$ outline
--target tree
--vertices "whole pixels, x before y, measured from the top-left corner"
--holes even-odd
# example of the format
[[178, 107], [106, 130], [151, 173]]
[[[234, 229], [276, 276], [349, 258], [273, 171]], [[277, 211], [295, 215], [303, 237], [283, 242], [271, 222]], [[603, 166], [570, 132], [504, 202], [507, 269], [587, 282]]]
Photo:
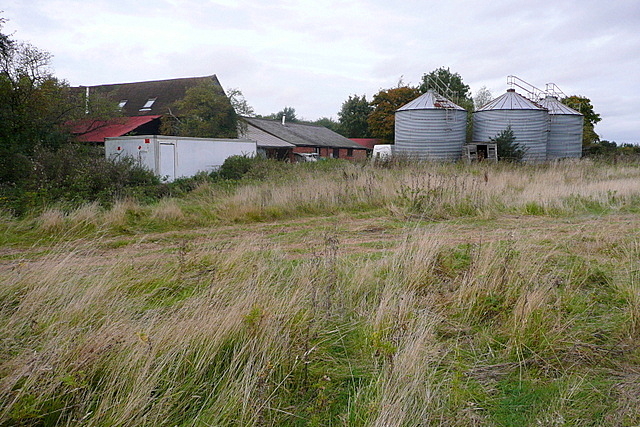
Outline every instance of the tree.
[[414, 87], [405, 86], [379, 91], [373, 98], [371, 105], [373, 110], [369, 115], [367, 121], [369, 130], [372, 136], [383, 140], [389, 143], [393, 143], [395, 130], [395, 111], [402, 106], [421, 95], [419, 89]]
[[70, 91], [67, 83], [54, 77], [49, 68], [51, 55], [27, 43], [16, 42], [3, 35], [0, 56], [0, 127], [0, 155], [5, 159], [17, 155], [32, 155], [37, 145], [47, 148], [56, 148], [69, 141], [70, 135], [67, 123], [84, 115], [85, 105], [83, 98]]
[[218, 138], [237, 138], [237, 116], [230, 101], [218, 85], [212, 81], [208, 81], [187, 89], [184, 98], [173, 105], [173, 115], [162, 118], [161, 133], [169, 135]]
[[360, 96], [354, 95], [348, 98], [342, 105], [340, 112], [338, 112], [339, 132], [346, 137], [351, 138], [366, 138], [370, 137], [368, 122], [367, 120], [373, 109], [367, 100], [365, 95]]
[[449, 68], [441, 67], [431, 72], [423, 75], [421, 84], [419, 89], [421, 93], [425, 93], [428, 89], [433, 89], [437, 92], [445, 91], [441, 95], [449, 97], [453, 101], [457, 103], [469, 111], [473, 106], [473, 102], [470, 96], [470, 87], [462, 82], [462, 77], [457, 73], [452, 73]]
[[[0, 33], [0, 57], [4, 57], [7, 53], [11, 46], [12, 42], [8, 35], [6, 35], [2, 33]], [[6, 21], [6, 19], [4, 18], [0, 18], [0, 29], [1, 29]]]
[[600, 139], [594, 128], [597, 123], [601, 121], [600, 115], [594, 112], [590, 99], [582, 96], [573, 95], [561, 100], [562, 103], [579, 112], [584, 115], [583, 132], [583, 148], [587, 148], [591, 145], [597, 143]]
[[309, 123], [311, 123], [312, 124], [325, 127], [335, 132], [339, 133], [340, 127], [339, 123], [332, 119], [332, 118], [327, 117], [323, 117]]
[[[19, 194], [28, 187], [28, 192], [35, 193], [43, 185], [40, 179], [33, 178], [42, 172], [42, 159], [57, 155], [56, 150], [69, 146], [73, 139], [70, 131], [71, 125], [77, 120], [93, 117], [86, 114], [86, 108], [98, 112], [105, 118], [108, 109], [102, 99], [95, 97], [85, 100], [84, 91], [72, 91], [68, 83], [55, 77], [50, 69], [51, 56], [48, 52], [41, 50], [30, 44], [12, 40], [6, 35], [0, 33], [0, 190], [4, 195]], [[115, 113], [115, 104], [111, 103], [111, 113]], [[0, 29], [5, 21], [0, 17]]]
[[229, 100], [236, 114], [243, 116], [251, 117], [255, 116], [254, 108], [249, 105], [240, 89], [236, 88], [228, 89], [227, 94]]
[[482, 86], [476, 93], [473, 98], [474, 110], [476, 111], [489, 103], [493, 98], [491, 91], [485, 86]]
[[294, 123], [299, 121], [296, 115], [295, 108], [286, 106], [282, 110], [276, 113], [273, 113], [266, 117], [280, 121], [281, 121], [284, 115], [285, 121]]
[[506, 129], [499, 133], [493, 138], [489, 139], [497, 144], [497, 150], [498, 160], [520, 162], [523, 158], [526, 152], [526, 148], [515, 142], [516, 138], [513, 131], [509, 125]]

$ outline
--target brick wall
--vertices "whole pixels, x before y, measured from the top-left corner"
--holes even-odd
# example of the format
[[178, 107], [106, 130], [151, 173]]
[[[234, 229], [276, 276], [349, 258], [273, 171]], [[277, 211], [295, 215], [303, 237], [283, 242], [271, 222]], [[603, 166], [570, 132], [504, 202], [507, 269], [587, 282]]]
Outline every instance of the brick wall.
[[293, 147], [293, 153], [314, 153], [318, 152], [320, 157], [327, 158], [335, 158], [334, 154], [337, 154], [337, 157], [341, 159], [352, 160], [362, 160], [366, 159], [367, 155], [367, 151], [364, 149], [356, 149], [358, 148], [350, 149], [342, 148], [336, 149], [324, 147], [314, 148], [316, 147]]

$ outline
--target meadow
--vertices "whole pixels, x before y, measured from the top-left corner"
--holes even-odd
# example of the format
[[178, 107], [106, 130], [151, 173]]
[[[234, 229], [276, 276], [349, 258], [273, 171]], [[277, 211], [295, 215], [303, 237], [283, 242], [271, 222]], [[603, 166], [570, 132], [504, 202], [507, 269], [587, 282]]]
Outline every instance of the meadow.
[[189, 192], [147, 206], [127, 198], [105, 208], [93, 203], [76, 208], [54, 205], [26, 217], [0, 216], [0, 425], [169, 426], [343, 426], [628, 426], [640, 424], [640, 163], [632, 162], [605, 163], [585, 159], [539, 165], [410, 163], [379, 165], [330, 161], [303, 165], [267, 164], [232, 182], [203, 182]]

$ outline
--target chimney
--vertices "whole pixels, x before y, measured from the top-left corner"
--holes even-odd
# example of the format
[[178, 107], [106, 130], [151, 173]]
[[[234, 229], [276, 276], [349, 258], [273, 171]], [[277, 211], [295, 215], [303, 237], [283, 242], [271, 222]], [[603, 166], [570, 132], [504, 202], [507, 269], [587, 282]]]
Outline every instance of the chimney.
[[283, 113], [282, 120], [282, 124], [284, 127], [285, 123], [286, 117]]

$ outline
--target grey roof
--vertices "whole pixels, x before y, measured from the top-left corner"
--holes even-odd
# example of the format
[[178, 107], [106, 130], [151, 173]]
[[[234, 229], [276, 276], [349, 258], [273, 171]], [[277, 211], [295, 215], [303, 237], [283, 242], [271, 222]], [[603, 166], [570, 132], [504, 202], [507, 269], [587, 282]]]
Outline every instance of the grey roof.
[[258, 148], [292, 148], [296, 145], [287, 142], [248, 123], [245, 130], [240, 126], [240, 132], [243, 137], [251, 140], [256, 141]]
[[[184, 98], [186, 91], [190, 88], [209, 81], [219, 88], [220, 94], [225, 95], [216, 75], [211, 76], [182, 78], [151, 81], [88, 86], [90, 93], [99, 93], [116, 103], [127, 100], [126, 104], [122, 108], [124, 116], [164, 115], [169, 113], [169, 107], [174, 115], [179, 113], [172, 104]], [[156, 98], [150, 108], [143, 109], [144, 105], [152, 98]], [[86, 90], [86, 86], [72, 88], [78, 92]]]
[[556, 97], [551, 96], [547, 96], [544, 100], [541, 101], [541, 106], [549, 110], [549, 114], [556, 115], [582, 115], [582, 114], [560, 102]]
[[477, 110], [477, 111], [498, 110], [543, 110], [545, 109], [517, 93], [512, 89], [508, 89], [506, 93]]
[[448, 109], [465, 110], [465, 109], [442, 96], [430, 88], [426, 93], [403, 106], [396, 111], [412, 110], [435, 109]]
[[341, 135], [323, 126], [290, 122], [283, 125], [280, 121], [274, 120], [243, 117], [249, 126], [253, 126], [268, 134], [276, 137], [281, 140], [297, 146], [363, 149], [368, 149], [356, 143]]

